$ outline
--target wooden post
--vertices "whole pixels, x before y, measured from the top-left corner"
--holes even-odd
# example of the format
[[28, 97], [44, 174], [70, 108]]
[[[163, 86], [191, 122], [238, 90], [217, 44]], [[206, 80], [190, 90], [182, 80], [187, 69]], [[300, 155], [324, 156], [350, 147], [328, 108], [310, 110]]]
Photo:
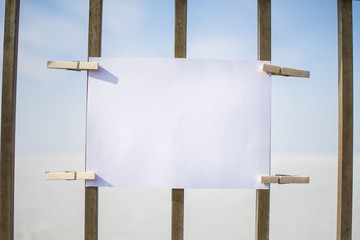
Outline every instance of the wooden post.
[[[271, 60], [271, 0], [258, 0], [258, 60], [262, 60], [269, 61]], [[270, 189], [268, 190], [256, 190], [256, 227], [255, 240], [269, 240], [269, 222], [270, 200]]]
[[4, 40], [3, 63], [3, 74], [2, 97], [1, 131], [1, 148], [0, 171], [0, 240], [12, 240], [14, 237], [14, 188], [15, 154], [15, 138], [16, 100], [17, 78], [18, 35], [19, 23], [19, 16], [20, 0], [6, 0], [5, 13]]
[[187, 0], [175, 0], [175, 39], [174, 54], [175, 58], [186, 58], [186, 53], [187, 21]]
[[269, 215], [270, 195], [270, 190], [258, 190], [260, 189], [256, 190], [256, 228], [255, 239], [258, 240], [268, 240], [269, 238]]
[[353, 171], [353, 48], [352, 43], [353, 39], [352, 34], [352, 0], [338, 0], [338, 69], [339, 73], [338, 78], [338, 100], [339, 104], [338, 139], [338, 183], [337, 216], [337, 240], [350, 240], [352, 232], [352, 205]]
[[[89, 24], [88, 47], [88, 57], [101, 57], [101, 46], [102, 24], [102, 16], [103, 0], [90, 0], [89, 13]], [[84, 233], [85, 240], [98, 240], [98, 187], [85, 187], [85, 235]]]
[[[175, 39], [174, 54], [175, 58], [186, 58], [186, 45], [187, 23], [187, 0], [175, 0]], [[184, 213], [184, 189], [172, 189], [172, 213], [171, 236], [171, 240], [183, 240]]]
[[271, 61], [271, 0], [258, 0], [258, 60], [269, 61]]
[[184, 215], [184, 189], [172, 189], [172, 216], [171, 235], [171, 239], [174, 240], [182, 240], [183, 238]]

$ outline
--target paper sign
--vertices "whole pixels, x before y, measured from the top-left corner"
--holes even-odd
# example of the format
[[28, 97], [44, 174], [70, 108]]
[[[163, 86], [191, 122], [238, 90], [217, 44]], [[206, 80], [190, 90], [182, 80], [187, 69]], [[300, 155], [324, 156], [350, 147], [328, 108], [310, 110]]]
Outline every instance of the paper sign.
[[265, 189], [269, 187], [259, 183], [260, 176], [269, 174], [270, 150], [270, 75], [260, 70], [264, 62], [256, 61], [205, 60], [195, 59], [145, 59], [111, 58], [91, 58], [90, 61], [99, 62], [99, 70], [89, 72], [88, 91], [86, 152], [86, 170], [96, 172], [96, 181], [87, 181], [86, 186], [138, 187], [143, 188], [250, 188]]

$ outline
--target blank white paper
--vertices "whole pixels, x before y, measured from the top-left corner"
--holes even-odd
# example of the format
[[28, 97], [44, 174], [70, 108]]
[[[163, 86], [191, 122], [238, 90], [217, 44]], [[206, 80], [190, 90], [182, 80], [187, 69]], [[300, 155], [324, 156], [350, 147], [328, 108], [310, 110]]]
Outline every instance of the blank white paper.
[[97, 180], [85, 182], [87, 186], [137, 187], [144, 188], [246, 188], [267, 189], [266, 185], [259, 183], [260, 176], [270, 175], [270, 75], [261, 70], [262, 61], [243, 61], [184, 59], [90, 58], [90, 61], [99, 63], [99, 71], [90, 71], [88, 81], [86, 149], [86, 171], [95, 171]]

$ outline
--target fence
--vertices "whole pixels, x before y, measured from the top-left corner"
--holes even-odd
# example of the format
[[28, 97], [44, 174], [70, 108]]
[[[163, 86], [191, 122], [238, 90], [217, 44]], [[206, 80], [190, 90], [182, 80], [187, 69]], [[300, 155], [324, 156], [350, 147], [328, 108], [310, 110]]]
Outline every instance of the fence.
[[[352, 34], [352, 0], [338, 0], [338, 27], [339, 49], [339, 153], [338, 197], [337, 240], [351, 239], [352, 209], [352, 200], [353, 122], [353, 102], [352, 95], [353, 91]], [[20, 0], [6, 0], [5, 22], [2, 99], [1, 140], [0, 185], [0, 239], [13, 239], [14, 219], [14, 174], [15, 152], [15, 121], [16, 99], [17, 48]], [[258, 60], [271, 60], [271, 0], [258, 0]], [[88, 57], [101, 57], [102, 0], [90, 0], [89, 25], [89, 36]], [[98, 187], [85, 187], [85, 239], [92, 240], [97, 239], [98, 231]], [[187, 0], [175, 0], [175, 58], [186, 58]], [[256, 190], [256, 240], [269, 239], [269, 226], [270, 190]], [[172, 189], [172, 239], [177, 240], [183, 239], [184, 214], [184, 189]]]

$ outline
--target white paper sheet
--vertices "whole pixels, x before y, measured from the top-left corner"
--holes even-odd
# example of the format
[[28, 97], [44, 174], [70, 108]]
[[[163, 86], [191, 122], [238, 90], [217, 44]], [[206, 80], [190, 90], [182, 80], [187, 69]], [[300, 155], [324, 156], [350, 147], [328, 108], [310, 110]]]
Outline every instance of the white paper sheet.
[[99, 62], [99, 71], [90, 71], [88, 85], [87, 131], [86, 144], [86, 171], [96, 171], [96, 181], [87, 181], [86, 186], [140, 187], [145, 188], [248, 188], [267, 189], [266, 185], [258, 183], [261, 175], [269, 175], [270, 149], [270, 75], [260, 70], [264, 62], [254, 61], [205, 60], [193, 59], [145, 59], [111, 58], [91, 58], [90, 61]]

